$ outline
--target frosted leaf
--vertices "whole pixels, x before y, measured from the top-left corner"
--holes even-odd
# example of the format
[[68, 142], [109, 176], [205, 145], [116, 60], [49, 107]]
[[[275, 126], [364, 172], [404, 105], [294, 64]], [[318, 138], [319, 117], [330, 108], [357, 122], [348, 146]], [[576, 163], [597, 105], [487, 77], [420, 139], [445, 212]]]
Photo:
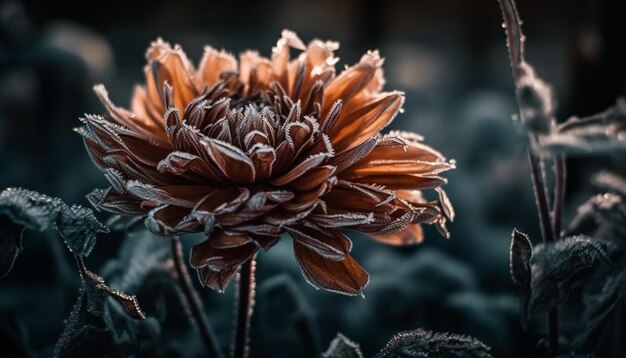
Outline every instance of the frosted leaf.
[[[532, 257], [532, 245], [526, 234], [514, 229], [512, 233], [512, 237], [510, 249], [510, 271], [513, 282], [519, 292], [523, 313], [527, 312], [527, 306], [531, 292], [531, 270], [530, 261]], [[526, 321], [527, 317], [524, 315], [522, 322]]]
[[352, 341], [339, 332], [336, 337], [332, 340], [328, 349], [322, 354], [322, 358], [363, 358], [363, 354], [361, 352], [359, 344]]
[[425, 330], [420, 328], [416, 330], [401, 332], [393, 336], [387, 344], [374, 358], [413, 357], [437, 357], [444, 358], [448, 357], [487, 358], [493, 356], [488, 352], [491, 348], [479, 340], [473, 337], [447, 333], [439, 333]]
[[93, 214], [92, 210], [78, 205], [69, 206], [60, 199], [41, 194], [36, 192], [19, 188], [8, 188], [0, 193], [0, 219], [1, 231], [0, 243], [0, 275], [5, 275], [11, 267], [15, 259], [21, 250], [21, 230], [25, 228], [32, 230], [41, 231], [48, 229], [55, 229], [63, 239], [72, 253], [83, 256], [89, 255], [95, 245], [97, 232], [108, 232], [107, 227], [98, 221]]
[[580, 235], [567, 238], [546, 244], [544, 243], [538, 245], [534, 248], [531, 263], [531, 294], [528, 306], [528, 314], [542, 310], [562, 302], [566, 297], [568, 288], [580, 282], [580, 274], [595, 267], [601, 263], [609, 263], [606, 244], [598, 240], [593, 240], [592, 238]]

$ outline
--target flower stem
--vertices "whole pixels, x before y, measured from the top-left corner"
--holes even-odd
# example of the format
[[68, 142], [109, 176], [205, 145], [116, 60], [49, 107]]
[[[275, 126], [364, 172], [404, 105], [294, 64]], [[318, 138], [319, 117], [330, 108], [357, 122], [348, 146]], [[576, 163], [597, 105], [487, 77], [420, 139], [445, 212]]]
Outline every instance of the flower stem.
[[207, 351], [211, 357], [221, 358], [222, 354], [218, 348], [214, 334], [201, 308], [201, 304], [194, 289], [187, 269], [183, 259], [182, 246], [177, 236], [171, 237], [171, 248], [174, 264], [179, 281], [180, 286], [184, 297], [191, 314], [191, 316], [200, 335]]
[[554, 158], [555, 186], [555, 191], [554, 204], [552, 213], [554, 230], [554, 236], [557, 240], [561, 235], [562, 214], [565, 194], [566, 186], [566, 162], [564, 156], [561, 155]]
[[[554, 226], [552, 226], [546, 193], [545, 182], [541, 168], [541, 159], [534, 155], [529, 146], [528, 154], [535, 197], [539, 215], [541, 229], [544, 242], [553, 242], [558, 228], [560, 232], [560, 218], [557, 225], [557, 214], [559, 218], [562, 212], [564, 184], [564, 175], [559, 174], [557, 169], [553, 217], [554, 221]], [[559, 342], [558, 306], [550, 307], [547, 318], [547, 330], [550, 355], [555, 357], [558, 352]], [[555, 162], [555, 170], [561, 166]]]
[[539, 158], [531, 152], [530, 146], [527, 150], [529, 162], [531, 169], [531, 175], [536, 203], [538, 210], [540, 224], [543, 240], [546, 243], [554, 240], [550, 215], [546, 193], [544, 178], [540, 167], [541, 163]]
[[254, 276], [256, 263], [254, 257], [241, 266], [238, 285], [237, 308], [237, 313], [235, 335], [233, 346], [233, 358], [245, 358], [248, 354], [248, 348], [250, 324], [253, 310], [255, 290], [255, 278]]

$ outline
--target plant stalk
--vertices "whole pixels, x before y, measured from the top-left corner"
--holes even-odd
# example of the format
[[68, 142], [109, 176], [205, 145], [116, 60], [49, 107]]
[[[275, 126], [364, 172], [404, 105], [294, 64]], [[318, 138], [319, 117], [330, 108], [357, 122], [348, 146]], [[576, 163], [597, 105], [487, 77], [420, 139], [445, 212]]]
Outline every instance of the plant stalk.
[[554, 158], [555, 186], [554, 204], [552, 213], [555, 239], [560, 239], [562, 227], [562, 214], [563, 210], [566, 186], [566, 162], [563, 155]]
[[255, 291], [255, 256], [242, 265], [239, 274], [237, 305], [237, 313], [235, 335], [233, 346], [233, 358], [244, 358], [248, 356], [248, 349], [250, 325], [253, 310]]
[[531, 169], [531, 175], [536, 203], [538, 210], [539, 218], [543, 241], [547, 243], [554, 240], [553, 232], [547, 198], [544, 178], [540, 167], [541, 163], [539, 158], [531, 152], [530, 145], [527, 150], [529, 162]]
[[190, 311], [192, 319], [199, 333], [207, 351], [211, 357], [222, 358], [215, 336], [202, 310], [202, 306], [192, 285], [192, 282], [188, 271], [183, 259], [182, 246], [177, 236], [171, 237], [171, 248], [174, 264], [183, 296]]

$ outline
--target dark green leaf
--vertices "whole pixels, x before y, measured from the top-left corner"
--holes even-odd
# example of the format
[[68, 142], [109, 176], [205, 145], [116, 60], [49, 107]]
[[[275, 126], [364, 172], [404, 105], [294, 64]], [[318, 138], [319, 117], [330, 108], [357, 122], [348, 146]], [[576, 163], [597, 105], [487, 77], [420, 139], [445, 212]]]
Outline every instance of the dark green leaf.
[[363, 358], [363, 355], [358, 344], [352, 341], [340, 333], [338, 333], [336, 337], [331, 342], [329, 347], [322, 355], [323, 358]]
[[472, 337], [454, 334], [433, 332], [422, 329], [415, 329], [417, 330], [401, 332], [393, 336], [387, 344], [374, 358], [417, 357], [427, 357], [450, 358], [454, 357], [479, 358], [485, 358], [492, 357], [489, 351], [491, 348], [479, 340]]
[[580, 273], [590, 269], [601, 263], [610, 263], [607, 253], [605, 243], [583, 236], [574, 236], [546, 244], [544, 243], [537, 245], [533, 251], [533, 256], [531, 262], [531, 294], [528, 306], [529, 314], [551, 307], [563, 301], [567, 296], [568, 288], [580, 282]]
[[22, 236], [24, 228], [21, 226], [12, 222], [8, 216], [0, 215], [0, 278], [6, 276], [12, 268], [17, 257], [22, 250]]

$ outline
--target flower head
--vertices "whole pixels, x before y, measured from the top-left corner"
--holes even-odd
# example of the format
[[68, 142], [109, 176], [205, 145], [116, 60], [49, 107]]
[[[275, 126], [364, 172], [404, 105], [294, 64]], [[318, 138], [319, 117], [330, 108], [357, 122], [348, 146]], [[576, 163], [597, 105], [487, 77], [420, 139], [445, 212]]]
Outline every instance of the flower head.
[[[130, 111], [113, 105], [102, 85], [94, 89], [108, 112], [105, 117], [88, 115], [79, 129], [93, 160], [104, 172], [111, 185], [108, 189], [94, 191], [89, 197], [95, 207], [117, 213], [146, 216], [147, 229], [161, 235], [176, 235], [188, 232], [205, 232], [207, 240], [193, 247], [190, 260], [204, 285], [222, 291], [239, 267], [261, 250], [269, 250], [285, 232], [293, 239], [295, 255], [305, 277], [314, 286], [346, 294], [360, 294], [370, 277], [350, 255], [352, 242], [341, 230], [348, 229], [367, 233], [381, 242], [394, 245], [417, 243], [423, 238], [420, 223], [436, 224], [446, 236], [446, 217], [452, 219], [453, 212], [445, 193], [438, 187], [446, 182], [438, 174], [455, 166], [440, 154], [422, 143], [419, 136], [409, 133], [380, 134], [401, 109], [404, 99], [402, 92], [383, 92], [383, 61], [376, 50], [366, 53], [358, 63], [337, 75], [335, 71], [337, 43], [314, 40], [306, 47], [293, 32], [284, 30], [269, 60], [252, 51], [241, 54], [238, 61], [230, 54], [207, 46], [197, 71], [179, 46], [173, 47], [159, 39], [147, 50], [146, 85], [135, 89]], [[426, 201], [421, 191], [433, 188], [439, 192], [439, 200]], [[290, 49], [302, 51], [296, 59], [290, 60]]]

